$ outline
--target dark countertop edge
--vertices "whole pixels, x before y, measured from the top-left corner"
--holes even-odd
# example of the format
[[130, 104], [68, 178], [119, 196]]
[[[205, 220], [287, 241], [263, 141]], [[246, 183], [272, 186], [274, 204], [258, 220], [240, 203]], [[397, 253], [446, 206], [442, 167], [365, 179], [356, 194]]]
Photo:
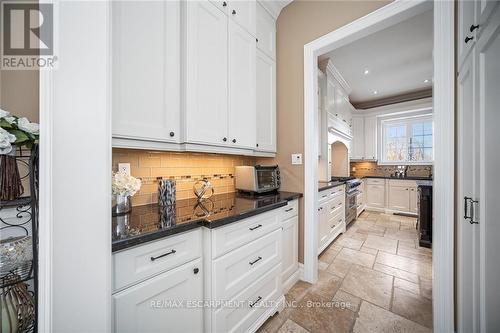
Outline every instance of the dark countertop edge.
[[418, 176], [413, 177], [411, 176], [403, 178], [400, 178], [388, 176], [362, 176], [364, 177], [360, 177], [360, 179], [373, 178], [387, 179], [402, 180], [414, 180], [419, 181], [417, 180], [426, 181], [432, 181], [433, 179], [434, 178], [422, 177], [416, 177]]
[[322, 183], [328, 184], [323, 186], [318, 186], [318, 192], [329, 189], [335, 187], [340, 186], [345, 184], [345, 182], [340, 181], [337, 181], [333, 182], [319, 182]]
[[238, 215], [211, 221], [204, 219], [194, 220], [188, 223], [184, 223], [172, 228], [163, 230], [153, 231], [149, 233], [125, 239], [112, 242], [112, 253], [127, 249], [136, 246], [149, 242], [201, 227], [205, 227], [209, 229], [213, 229], [219, 227], [236, 222], [240, 220], [282, 207], [287, 205], [288, 201], [294, 200], [303, 197], [303, 193], [287, 192], [279, 192], [283, 197], [281, 201], [271, 205], [250, 210], [242, 213]]

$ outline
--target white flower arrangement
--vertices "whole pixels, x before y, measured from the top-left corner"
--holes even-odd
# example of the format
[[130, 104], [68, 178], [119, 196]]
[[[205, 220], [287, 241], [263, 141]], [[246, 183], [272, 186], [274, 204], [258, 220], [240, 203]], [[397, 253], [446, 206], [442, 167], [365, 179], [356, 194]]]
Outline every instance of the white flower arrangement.
[[5, 155], [10, 153], [14, 146], [26, 146], [30, 148], [35, 144], [39, 137], [39, 125], [35, 123], [31, 123], [27, 118], [23, 117], [20, 118], [12, 115], [7, 111], [0, 109], [0, 155]]
[[141, 186], [141, 180], [122, 172], [118, 172], [114, 174], [112, 184], [112, 193], [116, 195], [132, 196], [136, 194], [140, 190]]

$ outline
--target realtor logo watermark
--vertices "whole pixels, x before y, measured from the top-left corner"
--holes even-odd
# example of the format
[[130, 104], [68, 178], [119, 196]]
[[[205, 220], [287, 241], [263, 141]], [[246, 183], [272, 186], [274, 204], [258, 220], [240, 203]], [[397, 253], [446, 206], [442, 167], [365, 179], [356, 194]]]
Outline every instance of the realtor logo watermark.
[[51, 69], [55, 67], [57, 57], [54, 53], [55, 46], [54, 29], [54, 17], [53, 4], [47, 3], [16, 1], [4, 1], [1, 7], [1, 69], [6, 70], [24, 70]]

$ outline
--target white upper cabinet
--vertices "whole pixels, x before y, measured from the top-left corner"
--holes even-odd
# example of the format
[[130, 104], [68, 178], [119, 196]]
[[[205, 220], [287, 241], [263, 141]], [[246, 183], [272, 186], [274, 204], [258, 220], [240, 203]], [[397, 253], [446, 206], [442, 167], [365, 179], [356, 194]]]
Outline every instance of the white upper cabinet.
[[231, 19], [238, 24], [255, 38], [256, 34], [256, 0], [234, 0], [229, 2], [229, 9], [228, 14]]
[[256, 146], [256, 44], [255, 38], [238, 25], [230, 21], [229, 24], [229, 137], [231, 146], [254, 149]]
[[114, 1], [112, 5], [112, 48], [112, 93], [113, 137], [155, 141], [179, 142], [180, 136], [180, 2], [166, 2]]
[[226, 15], [210, 2], [206, 1], [189, 1], [184, 4], [186, 8], [186, 19], [185, 26], [187, 62], [186, 67], [186, 105], [184, 122], [185, 130], [185, 141], [191, 143], [222, 145], [228, 145], [228, 54], [228, 23]]
[[361, 160], [364, 159], [365, 153], [365, 140], [364, 121], [363, 117], [358, 116], [352, 118], [352, 127], [353, 133], [351, 155], [351, 159]]
[[365, 125], [365, 153], [364, 158], [370, 160], [377, 160], [377, 117], [368, 117], [364, 119]]
[[256, 20], [257, 24], [256, 28], [257, 36], [257, 47], [267, 55], [273, 59], [276, 59], [276, 32], [275, 21], [273, 17], [268, 13], [260, 3], [257, 3], [256, 10]]
[[476, 21], [475, 14], [476, 1], [458, 1], [458, 13], [459, 17], [458, 20], [460, 23], [458, 29], [458, 41], [457, 41], [459, 65], [461, 68], [461, 65], [469, 54], [472, 48], [476, 41], [475, 33], [476, 34], [475, 28], [471, 33], [471, 30], [475, 24]]
[[257, 50], [256, 63], [256, 72], [257, 76], [256, 91], [256, 146], [255, 150], [261, 151], [276, 152], [276, 62], [270, 58], [261, 50]]

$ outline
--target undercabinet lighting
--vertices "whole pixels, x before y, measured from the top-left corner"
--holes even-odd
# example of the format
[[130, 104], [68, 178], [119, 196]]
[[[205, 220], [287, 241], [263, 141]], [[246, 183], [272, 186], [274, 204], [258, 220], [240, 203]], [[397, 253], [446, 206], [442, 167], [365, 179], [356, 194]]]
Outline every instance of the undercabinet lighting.
[[371, 72], [367, 69], [364, 70], [364, 75], [367, 75]]

